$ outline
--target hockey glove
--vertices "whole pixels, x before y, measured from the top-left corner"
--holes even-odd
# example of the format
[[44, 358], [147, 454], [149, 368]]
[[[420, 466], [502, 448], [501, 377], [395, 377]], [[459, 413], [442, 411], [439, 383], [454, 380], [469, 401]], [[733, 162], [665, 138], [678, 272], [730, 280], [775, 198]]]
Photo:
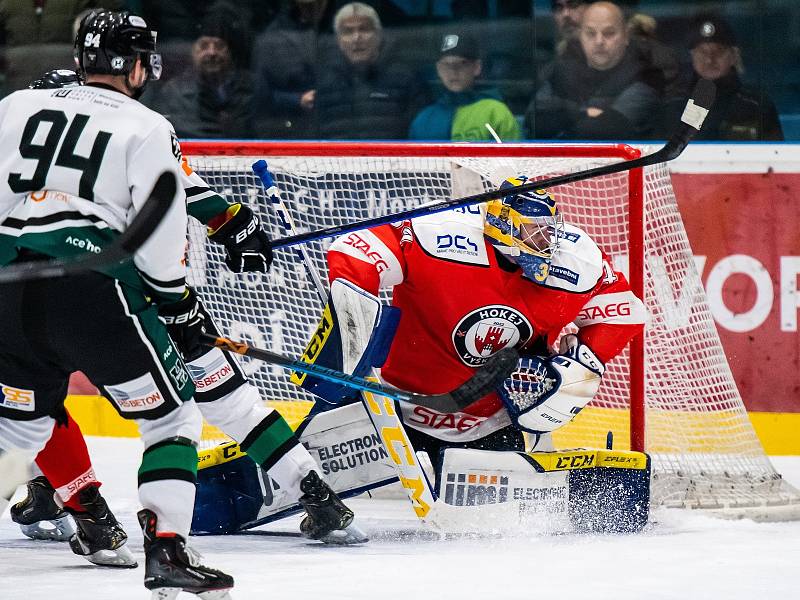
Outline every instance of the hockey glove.
[[[269, 239], [261, 226], [260, 220], [249, 207], [241, 204], [234, 204], [229, 207], [225, 213], [214, 219], [209, 224], [209, 239], [224, 246], [226, 254], [225, 263], [232, 272], [267, 272], [272, 261], [272, 250], [269, 244]], [[217, 223], [224, 218], [221, 224]]]
[[573, 419], [594, 397], [599, 387], [605, 367], [587, 345], [581, 343], [575, 335], [570, 334], [561, 339], [561, 354], [546, 359], [537, 357], [522, 357], [518, 367], [498, 390], [498, 394], [504, 403], [514, 425], [524, 431], [535, 433], [549, 432], [559, 428]]
[[158, 311], [160, 320], [164, 323], [171, 338], [186, 362], [192, 361], [202, 355], [207, 350], [200, 342], [200, 337], [204, 330], [204, 315], [198, 298], [192, 289], [188, 287], [182, 299], [174, 303], [160, 305]]

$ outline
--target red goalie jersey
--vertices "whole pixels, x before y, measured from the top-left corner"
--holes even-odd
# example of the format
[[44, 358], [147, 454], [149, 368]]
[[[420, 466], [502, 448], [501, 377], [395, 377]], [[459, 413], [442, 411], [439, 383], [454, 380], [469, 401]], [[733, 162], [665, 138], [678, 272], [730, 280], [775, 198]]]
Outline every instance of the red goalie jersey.
[[[546, 354], [564, 327], [573, 322], [579, 329], [579, 337], [604, 363], [612, 359], [642, 330], [646, 311], [622, 274], [614, 270], [609, 260], [585, 232], [567, 224], [543, 285], [522, 277], [522, 270], [496, 254], [494, 248], [483, 239], [483, 214], [475, 206], [345, 235], [333, 242], [328, 254], [331, 281], [341, 277], [376, 295], [380, 289], [393, 289], [393, 304], [401, 309], [400, 323], [381, 375], [387, 382], [402, 389], [428, 394], [442, 393], [461, 384], [496, 351], [508, 345], [539, 355]], [[457, 414], [442, 414], [423, 407], [401, 403], [402, 418], [407, 425], [438, 438], [453, 442], [473, 441], [511, 424], [500, 398], [494, 392]]]

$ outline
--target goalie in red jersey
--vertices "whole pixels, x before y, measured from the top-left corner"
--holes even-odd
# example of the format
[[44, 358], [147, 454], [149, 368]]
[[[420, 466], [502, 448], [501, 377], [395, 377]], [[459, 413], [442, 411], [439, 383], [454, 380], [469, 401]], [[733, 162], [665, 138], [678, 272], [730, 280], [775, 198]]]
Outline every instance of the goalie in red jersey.
[[[624, 277], [612, 265], [608, 257], [582, 229], [564, 222], [552, 196], [542, 192], [506, 196], [482, 206], [459, 209], [340, 236], [328, 251], [331, 298], [327, 309], [333, 317], [342, 352], [324, 348], [315, 362], [364, 376], [372, 366], [382, 366], [381, 377], [392, 386], [429, 395], [452, 389], [470, 377], [495, 351], [514, 345], [522, 355], [519, 367], [499, 390], [455, 413], [440, 413], [424, 407], [400, 402], [401, 416], [415, 449], [426, 450], [435, 466], [443, 447], [465, 447], [489, 450], [524, 450], [523, 431], [536, 435], [537, 448], [542, 450], [552, 431], [568, 423], [596, 394], [607, 364], [643, 329], [646, 311]], [[387, 332], [382, 319], [362, 316], [389, 312], [378, 304], [377, 293], [383, 289], [392, 290], [392, 305], [401, 313], [387, 354], [385, 350]], [[342, 401], [343, 389], [309, 379], [302, 385], [335, 405]], [[573, 323], [578, 332], [561, 336], [559, 348], [554, 347], [563, 329]], [[502, 185], [510, 189], [526, 181], [523, 177], [508, 180]], [[360, 329], [355, 314], [368, 323]], [[356, 345], [364, 348], [360, 354], [349, 349]]]

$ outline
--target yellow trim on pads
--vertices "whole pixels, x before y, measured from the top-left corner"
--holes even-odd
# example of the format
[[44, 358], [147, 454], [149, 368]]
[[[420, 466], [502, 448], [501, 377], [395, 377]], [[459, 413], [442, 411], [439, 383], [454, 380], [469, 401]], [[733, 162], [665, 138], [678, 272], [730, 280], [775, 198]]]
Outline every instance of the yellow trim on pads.
[[[69, 396], [66, 404], [68, 409], [86, 435], [124, 437], [138, 437], [138, 431], [134, 422], [123, 420], [106, 400], [99, 396]], [[750, 420], [768, 455], [800, 455], [800, 413], [775, 413], [749, 412]], [[299, 401], [293, 402], [278, 401], [267, 403], [278, 410], [293, 427], [307, 414], [311, 406], [311, 402]], [[627, 419], [626, 411], [607, 411], [616, 412], [604, 431], [611, 430], [615, 432], [614, 443], [615, 448], [628, 448]], [[600, 447], [604, 446], [604, 439], [590, 440], [579, 443], [571, 438], [570, 430], [579, 428], [581, 418], [590, 411], [584, 410], [575, 421], [563, 429], [554, 440], [557, 447], [574, 447], [584, 445], [590, 442], [591, 446]], [[205, 439], [224, 438], [221, 433], [205, 425], [203, 435]]]

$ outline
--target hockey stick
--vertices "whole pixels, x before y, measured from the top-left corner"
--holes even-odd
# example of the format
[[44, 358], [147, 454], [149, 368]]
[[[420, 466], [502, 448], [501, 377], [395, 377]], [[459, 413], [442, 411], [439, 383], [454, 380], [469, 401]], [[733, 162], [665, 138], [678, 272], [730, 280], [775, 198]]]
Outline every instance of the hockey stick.
[[617, 173], [670, 161], [678, 157], [699, 130], [713, 103], [715, 95], [715, 86], [710, 80], [700, 80], [693, 91], [681, 118], [681, 123], [678, 129], [664, 146], [656, 152], [639, 158], [527, 183], [511, 188], [497, 189], [471, 196], [438, 202], [396, 213], [335, 226], [273, 240], [270, 245], [274, 248], [282, 248], [372, 227], [477, 204], [510, 195], [538, 190]]
[[156, 229], [173, 202], [176, 190], [176, 179], [173, 173], [164, 172], [158, 178], [148, 199], [122, 234], [108, 246], [97, 253], [86, 252], [77, 256], [41, 261], [19, 263], [0, 269], [0, 284], [64, 276], [112, 266], [129, 258], [142, 246]]
[[372, 393], [396, 400], [400, 400], [442, 412], [454, 412], [492, 392], [517, 367], [519, 356], [515, 349], [507, 347], [492, 355], [482, 367], [468, 380], [450, 392], [433, 395], [427, 395], [408, 392], [324, 367], [299, 361], [267, 350], [256, 348], [242, 342], [236, 342], [224, 337], [217, 337], [207, 334], [202, 334], [200, 343], [280, 366], [288, 370], [301, 372], [322, 379], [358, 390]]

